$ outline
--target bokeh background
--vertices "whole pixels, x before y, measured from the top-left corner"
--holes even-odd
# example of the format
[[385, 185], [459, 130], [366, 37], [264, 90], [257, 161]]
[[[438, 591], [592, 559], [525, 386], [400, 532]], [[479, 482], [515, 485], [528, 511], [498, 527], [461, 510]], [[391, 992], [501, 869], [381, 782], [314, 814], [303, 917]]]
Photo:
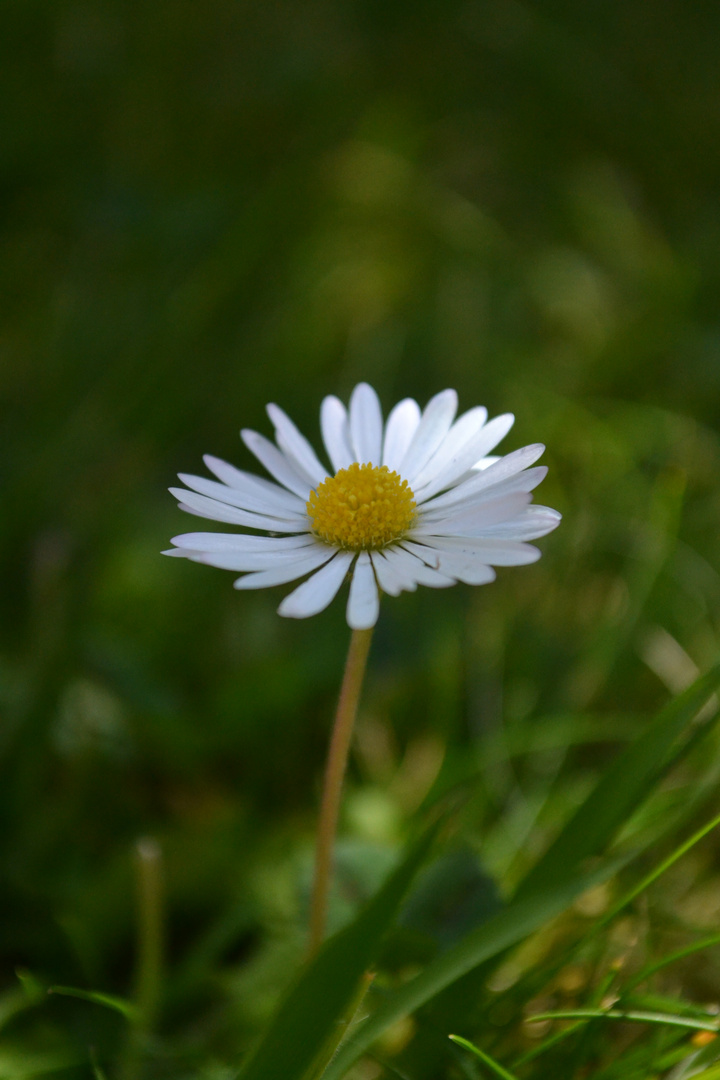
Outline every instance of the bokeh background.
[[[172, 535], [197, 527], [165, 492], [178, 471], [199, 472], [204, 451], [253, 469], [237, 432], [245, 425], [270, 434], [264, 404], [275, 400], [317, 442], [320, 398], [370, 380], [385, 405], [455, 386], [463, 409], [479, 403], [517, 417], [503, 450], [542, 440], [551, 471], [539, 497], [566, 517], [535, 566], [501, 571], [492, 587], [419, 592], [383, 604], [347, 796], [338, 920], [375, 886], [419, 808], [458, 785], [471, 789], [473, 844], [502, 893], [517, 880], [621, 744], [717, 654], [719, 605], [720, 357], [720, 13], [715, 2], [471, 0], [257, 2], [236, 0], [5, 0], [0, 17], [0, 165], [2, 176], [0, 383], [2, 418], [0, 547], [3, 569], [0, 669], [0, 963], [6, 1076], [88, 1075], [88, 1046], [110, 1056], [122, 1044], [123, 1018], [96, 1005], [54, 995], [20, 1011], [17, 979], [131, 995], [135, 977], [137, 840], [150, 836], [163, 852], [167, 984], [157, 1038], [177, 1069], [238, 1060], [298, 958], [319, 777], [348, 635], [341, 602], [309, 622], [285, 622], [274, 613], [284, 591], [235, 594], [230, 574], [159, 557]], [[691, 917], [711, 926], [719, 904], [707, 888]], [[696, 865], [697, 884], [717, 882], [712, 846]], [[699, 776], [699, 762], [666, 796], [684, 799]], [[685, 886], [679, 879], [664, 899], [681, 911]], [[709, 996], [720, 984], [715, 969], [705, 974]]]

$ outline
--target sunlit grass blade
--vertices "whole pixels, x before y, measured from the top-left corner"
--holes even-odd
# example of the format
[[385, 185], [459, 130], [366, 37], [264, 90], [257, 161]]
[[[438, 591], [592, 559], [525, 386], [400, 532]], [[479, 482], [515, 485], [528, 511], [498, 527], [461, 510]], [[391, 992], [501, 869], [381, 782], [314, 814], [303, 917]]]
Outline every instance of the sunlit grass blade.
[[426, 858], [437, 832], [436, 825], [429, 829], [413, 847], [407, 857], [356, 920], [329, 940], [300, 976], [278, 1011], [266, 1035], [239, 1074], [239, 1080], [301, 1080], [323, 1056], [333, 1033], [353, 1006], [361, 980], [375, 958], [380, 941], [392, 923], [414, 875]]
[[586, 858], [601, 853], [637, 807], [657, 780], [684, 753], [688, 740], [681, 737], [686, 727], [720, 685], [720, 665], [717, 665], [666, 706], [637, 741], [625, 748], [563, 829], [545, 854], [521, 883], [517, 896], [526, 896], [566, 876]]
[[341, 1080], [347, 1070], [389, 1026], [399, 1019], [413, 1012], [474, 968], [523, 940], [545, 923], [568, 907], [580, 893], [610, 876], [618, 869], [619, 861], [605, 863], [594, 872], [564, 879], [539, 893], [512, 903], [498, 914], [472, 931], [425, 967], [422, 972], [400, 989], [390, 995], [380, 1007], [343, 1045], [324, 1075], [324, 1080]]
[[448, 1038], [458, 1045], [469, 1051], [488, 1067], [488, 1069], [503, 1080], [518, 1080], [515, 1076], [504, 1068], [486, 1053], [469, 1041], [457, 1035], [451, 1034]]
[[578, 1009], [576, 1010], [565, 1010], [535, 1014], [527, 1017], [527, 1021], [531, 1023], [553, 1020], [573, 1019], [586, 1021], [604, 1019], [664, 1025], [711, 1032], [717, 1034], [720, 1030], [720, 1021], [715, 1017], [705, 1019], [643, 1010], [599, 1009]]
[[720, 1080], [720, 1065], [715, 1065], [708, 1069], [698, 1073], [693, 1072], [692, 1075], [693, 1080]]

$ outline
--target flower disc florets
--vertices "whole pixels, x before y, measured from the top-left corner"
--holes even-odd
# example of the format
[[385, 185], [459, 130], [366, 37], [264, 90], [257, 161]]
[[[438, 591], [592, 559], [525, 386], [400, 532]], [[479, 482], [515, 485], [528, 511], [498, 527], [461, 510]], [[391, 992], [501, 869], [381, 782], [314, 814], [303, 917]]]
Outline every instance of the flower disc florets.
[[312, 523], [312, 531], [326, 543], [347, 550], [378, 550], [401, 538], [414, 522], [416, 507], [414, 495], [407, 481], [386, 466], [356, 463], [338, 471], [334, 477], [328, 477], [311, 492], [306, 508]]

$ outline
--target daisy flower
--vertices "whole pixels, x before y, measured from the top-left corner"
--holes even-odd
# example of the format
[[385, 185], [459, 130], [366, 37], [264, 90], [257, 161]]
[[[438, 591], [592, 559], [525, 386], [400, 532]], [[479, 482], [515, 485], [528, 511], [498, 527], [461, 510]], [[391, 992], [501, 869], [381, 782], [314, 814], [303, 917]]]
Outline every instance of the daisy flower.
[[186, 488], [170, 488], [184, 511], [246, 530], [238, 533], [196, 532], [176, 536], [169, 554], [244, 574], [235, 581], [235, 589], [256, 589], [307, 579], [284, 598], [277, 612], [285, 617], [304, 618], [324, 610], [335, 597], [346, 577], [351, 578], [346, 618], [351, 629], [369, 629], [377, 621], [380, 593], [396, 596], [419, 585], [440, 588], [460, 583], [483, 585], [495, 579], [494, 567], [532, 563], [541, 556], [538, 549], [527, 543], [555, 529], [561, 516], [549, 507], [531, 506], [531, 492], [547, 474], [545, 466], [532, 467], [545, 449], [541, 444], [530, 445], [501, 457], [489, 456], [514, 423], [511, 413], [488, 420], [486, 408], [474, 407], [456, 419], [457, 393], [450, 388], [433, 397], [422, 412], [414, 399], [404, 399], [395, 406], [384, 423], [377, 393], [363, 382], [352, 391], [348, 410], [334, 395], [323, 399], [320, 415], [323, 442], [332, 468], [327, 468], [289, 417], [274, 403], [266, 408], [275, 430], [275, 443], [253, 430], [242, 430], [242, 440], [274, 480], [250, 474], [208, 454], [203, 460], [215, 479], [179, 474]]

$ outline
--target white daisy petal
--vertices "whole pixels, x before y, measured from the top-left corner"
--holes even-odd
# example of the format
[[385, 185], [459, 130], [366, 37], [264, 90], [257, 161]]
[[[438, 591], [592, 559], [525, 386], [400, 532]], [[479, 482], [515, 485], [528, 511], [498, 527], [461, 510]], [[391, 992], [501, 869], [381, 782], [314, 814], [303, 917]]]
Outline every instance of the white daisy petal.
[[398, 575], [386, 558], [383, 552], [374, 550], [371, 554], [371, 559], [378, 583], [383, 592], [393, 596], [398, 596], [404, 589], [403, 582], [403, 578]]
[[542, 481], [547, 473], [547, 468], [542, 465], [536, 468], [526, 470], [495, 485], [486, 486], [476, 494], [465, 497], [461, 502], [457, 502], [448, 507], [437, 509], [433, 501], [422, 505], [422, 517], [424, 522], [439, 520], [448, 520], [450, 516], [459, 511], [466, 512], [487, 502], [517, 492], [529, 493]]
[[[267, 570], [249, 573], [235, 580], [233, 584], [235, 589], [240, 591], [247, 590], [253, 590], [285, 584], [304, 576], [309, 572], [317, 568], [317, 564], [313, 566], [299, 564], [294, 567], [290, 566], [276, 567], [271, 570]], [[330, 557], [334, 554], [330, 550]], [[326, 558], [325, 562], [330, 561]]]
[[392, 471], [397, 471], [415, 433], [422, 417], [420, 409], [415, 399], [407, 398], [397, 404], [391, 411], [388, 417], [385, 430], [383, 449], [382, 464], [386, 466]]
[[242, 438], [248, 448], [278, 482], [307, 502], [312, 484], [309, 478], [302, 474], [294, 464], [274, 445], [260, 434], [248, 429], [244, 429], [240, 432]]
[[283, 519], [248, 512], [194, 492], [172, 487], [171, 492], [179, 501], [180, 508], [195, 515], [231, 524], [245, 526], [253, 529], [287, 533], [306, 532], [308, 528], [308, 520], [303, 522], [301, 518]]
[[[414, 479], [413, 488], [416, 494], [427, 484], [431, 482], [447, 468], [469, 444], [473, 442], [485, 424], [488, 410], [483, 407], [477, 407], [470, 410], [457, 419], [432, 457]], [[474, 463], [477, 459], [477, 454], [469, 459]]]
[[351, 465], [355, 460], [350, 444], [349, 433], [349, 423], [346, 408], [336, 396], [327, 396], [322, 402], [320, 415], [322, 436], [329, 457], [335, 473]]
[[274, 426], [278, 445], [284, 452], [287, 457], [303, 472], [309, 476], [315, 486], [323, 481], [328, 476], [328, 470], [322, 465], [308, 441], [281, 408], [272, 403], [267, 406], [268, 414]]
[[[474, 437], [468, 440], [451, 455], [444, 465], [433, 475], [431, 461], [422, 474], [428, 479], [423, 483], [420, 477], [415, 481], [414, 490], [419, 501], [424, 501], [458, 481], [479, 459], [483, 459], [488, 451], [494, 448], [508, 432], [514, 422], [513, 414], [507, 414], [495, 418], [479, 430]], [[444, 445], [439, 453], [443, 453]]]
[[351, 582], [346, 614], [348, 625], [354, 630], [368, 629], [376, 624], [379, 612], [379, 595], [372, 564], [369, 554], [363, 550], [359, 555], [354, 568]]
[[481, 472], [475, 472], [466, 480], [444, 493], [423, 503], [423, 511], [437, 510], [463, 503], [472, 496], [519, 473], [535, 462], [544, 452], [544, 444], [534, 444], [511, 453], [499, 459]]
[[468, 585], [477, 586], [492, 583], [496, 578], [496, 572], [491, 566], [485, 565], [478, 561], [458, 559], [451, 556], [447, 553], [443, 553], [440, 564], [441, 571], [453, 577], [458, 581]]
[[546, 535], [555, 529], [561, 521], [561, 514], [549, 508], [537, 506], [528, 506], [524, 512], [506, 522], [496, 524], [487, 528], [483, 534], [490, 538], [498, 538], [502, 537], [520, 540], [534, 540]]
[[417, 584], [411, 572], [414, 560], [405, 550], [395, 545], [395, 547], [385, 548], [382, 552], [374, 553], [373, 561], [378, 573], [378, 580], [388, 579], [393, 588], [399, 591], [416, 591]]
[[415, 578], [418, 584], [433, 588], [446, 588], [457, 584], [455, 579], [423, 564], [420, 564], [419, 569], [416, 571]]
[[305, 547], [316, 545], [318, 541], [313, 535], [306, 534], [283, 537], [263, 536], [248, 534], [231, 534], [200, 532], [177, 535], [171, 541], [177, 548], [209, 552], [261, 552], [284, 551], [300, 551]]
[[514, 425], [515, 417], [511, 412], [494, 417], [483, 429], [478, 456], [477, 464], [485, 460], [489, 454], [505, 437]]
[[350, 552], [340, 551], [334, 558], [284, 599], [278, 609], [280, 615], [293, 618], [303, 618], [319, 613], [329, 605], [337, 593], [354, 558], [354, 553]]
[[441, 551], [463, 551], [467, 556], [476, 558], [492, 566], [524, 565], [537, 561], [541, 554], [538, 549], [526, 543], [507, 539], [491, 539], [457, 536], [445, 536], [441, 537], [423, 537], [423, 544]]
[[194, 561], [238, 572], [263, 571], [270, 570], [276, 567], [280, 568], [306, 565], [306, 570], [300, 569], [293, 576], [298, 577], [320, 566], [334, 554], [334, 550], [328, 546], [318, 544], [300, 551], [254, 553], [228, 552], [206, 552], [190, 553], [189, 557]]
[[361, 383], [354, 388], [350, 401], [350, 430], [351, 442], [355, 455], [355, 460], [361, 464], [368, 463], [378, 466], [381, 460], [382, 426], [382, 415], [379, 400], [375, 391], [366, 383]]
[[445, 390], [433, 397], [423, 412], [420, 422], [404, 456], [400, 464], [399, 471], [411, 486], [416, 476], [435, 452], [449, 431], [457, 409], [457, 393], [453, 390]]
[[467, 510], [458, 509], [441, 519], [437, 514], [434, 519], [428, 520], [421, 515], [409, 535], [415, 537], [434, 535], [480, 536], [487, 527], [506, 521], [516, 516], [528, 505], [531, 497], [529, 493], [517, 492], [507, 496], [485, 501]]
[[306, 501], [276, 483], [243, 471], [207, 453], [202, 459], [209, 470], [220, 480], [235, 491], [266, 500], [265, 513], [271, 513], [279, 510], [283, 512], [300, 512], [304, 510]]
[[[307, 553], [280, 563], [274, 562], [266, 568], [237, 579], [233, 584], [236, 589], [251, 589], [286, 583], [297, 579], [317, 569], [327, 563], [335, 554], [333, 549], [323, 545], [324, 550], [318, 547]], [[252, 570], [252, 567], [237, 567], [237, 569], [245, 569]], [[226, 567], [231, 570], [235, 567]]]
[[446, 587], [455, 584], [453, 580], [438, 572], [437, 568], [423, 562], [413, 555], [403, 546], [398, 546], [384, 550], [384, 554], [397, 574], [404, 581], [403, 588], [413, 592], [418, 583], [433, 587]]
[[420, 559], [447, 576], [467, 584], [479, 585], [491, 582], [497, 577], [492, 567], [457, 551], [440, 551], [409, 541], [404, 541], [402, 546], [414, 554]]
[[305, 508], [298, 498], [292, 510], [276, 510], [274, 504], [262, 494], [256, 495], [239, 491], [219, 482], [202, 477], [181, 473], [178, 477], [187, 487], [196, 492], [207, 496], [216, 500], [248, 511], [286, 520], [303, 519], [307, 522], [307, 516]]

